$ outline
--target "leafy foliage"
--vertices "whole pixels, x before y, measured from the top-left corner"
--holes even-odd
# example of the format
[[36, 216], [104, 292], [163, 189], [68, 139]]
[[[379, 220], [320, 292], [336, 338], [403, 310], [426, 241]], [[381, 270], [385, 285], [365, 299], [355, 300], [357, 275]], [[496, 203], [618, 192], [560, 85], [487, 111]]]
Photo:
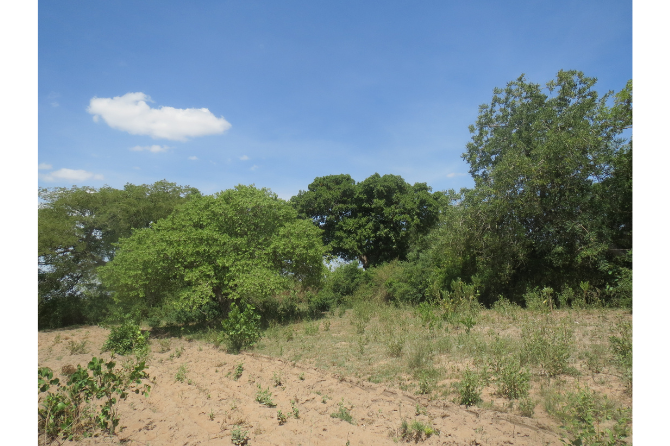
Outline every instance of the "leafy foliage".
[[165, 180], [149, 185], [136, 185], [128, 184], [121, 190], [105, 186], [99, 189], [88, 187], [39, 189], [38, 230], [38, 281], [39, 303], [38, 323], [40, 328], [51, 328], [87, 322], [97, 322], [105, 316], [109, 302], [108, 296], [100, 287], [96, 269], [113, 258], [116, 252], [115, 243], [131, 234], [133, 229], [149, 227], [151, 223], [168, 216], [178, 205], [200, 194], [195, 188], [178, 186]]
[[237, 354], [243, 349], [251, 346], [261, 337], [260, 326], [260, 316], [254, 312], [254, 307], [248, 304], [242, 313], [234, 302], [233, 303], [227, 318], [222, 322], [223, 330], [223, 336], [228, 345], [229, 351]]
[[149, 333], [142, 333], [140, 326], [128, 318], [123, 324], [112, 327], [109, 335], [102, 348], [103, 351], [110, 351], [117, 354], [124, 355], [128, 354], [132, 352], [148, 348], [148, 341]]
[[290, 200], [303, 217], [312, 219], [323, 231], [323, 240], [333, 255], [349, 260], [360, 261], [365, 269], [395, 259], [405, 260], [411, 243], [427, 233], [437, 221], [439, 193], [432, 193], [430, 188], [424, 183], [417, 183], [412, 187], [399, 176], [374, 174], [358, 184], [348, 175], [343, 174], [316, 178], [309, 186], [307, 191], [302, 191]]
[[[93, 356], [86, 369], [78, 365], [76, 370], [71, 373], [66, 385], [61, 385], [58, 378], [53, 378], [53, 371], [46, 367], [38, 368], [38, 391], [43, 394], [41, 406], [38, 410], [40, 435], [44, 435], [45, 441], [51, 441], [59, 438], [74, 439], [93, 429], [96, 425], [112, 435], [119, 422], [117, 411], [118, 401], [126, 399], [130, 390], [148, 395], [151, 387], [146, 383], [141, 386], [142, 381], [149, 378], [145, 371], [146, 367], [145, 362], [140, 362], [124, 370], [114, 370], [116, 363], [112, 361], [106, 362]], [[85, 405], [95, 399], [102, 403], [97, 410], [92, 411]], [[55, 391], [49, 390], [55, 387]]]
[[320, 284], [323, 268], [322, 257], [324, 252], [317, 228], [306, 221], [298, 219], [295, 209], [268, 190], [241, 185], [215, 195], [194, 198], [168, 217], [147, 228], [135, 230], [130, 237], [120, 241], [117, 256], [102, 269], [101, 277], [106, 285], [115, 292], [114, 298], [119, 302], [147, 307], [166, 305], [176, 309], [199, 309], [207, 307], [213, 302], [226, 314], [230, 303], [241, 299], [258, 307], [275, 296], [295, 288], [306, 288]]

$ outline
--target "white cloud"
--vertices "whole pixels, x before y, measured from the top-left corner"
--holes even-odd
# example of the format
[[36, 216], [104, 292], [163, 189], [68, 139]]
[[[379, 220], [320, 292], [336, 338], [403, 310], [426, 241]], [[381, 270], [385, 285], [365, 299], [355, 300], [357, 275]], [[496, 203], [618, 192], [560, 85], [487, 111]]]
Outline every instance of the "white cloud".
[[187, 158], [190, 160], [194, 160], [192, 161], [198, 160], [198, 157], [194, 156], [191, 156]]
[[136, 146], [131, 148], [130, 150], [135, 151], [148, 151], [154, 153], [164, 152], [171, 148], [168, 146], [152, 145], [150, 146]]
[[193, 108], [181, 109], [164, 106], [157, 108], [152, 108], [146, 103], [151, 101], [149, 96], [140, 92], [135, 92], [112, 98], [92, 98], [87, 111], [92, 114], [95, 122], [101, 117], [110, 127], [136, 135], [148, 135], [155, 139], [164, 139], [184, 141], [189, 137], [193, 137], [223, 133], [232, 126], [222, 117], [217, 118], [206, 108], [197, 109]]
[[43, 180], [52, 182], [55, 181], [63, 180], [82, 181], [90, 179], [100, 180], [104, 179], [102, 175], [96, 174], [83, 170], [76, 170], [65, 168], [63, 168], [56, 171], [40, 176]]
[[40, 163], [38, 166], [38, 170], [48, 170], [52, 169], [53, 166], [50, 164], [44, 163]]
[[54, 101], [55, 102], [51, 102], [51, 106], [54, 107], [54, 108], [59, 106], [59, 103]]
[[448, 178], [453, 178], [455, 177], [468, 175], [465, 173], [450, 173], [445, 176]]
[[238, 158], [243, 161], [249, 160], [249, 157], [246, 155], [244, 155]]
[[254, 165], [249, 169], [253, 171], [257, 169], [258, 169], [259, 166], [258, 165]]

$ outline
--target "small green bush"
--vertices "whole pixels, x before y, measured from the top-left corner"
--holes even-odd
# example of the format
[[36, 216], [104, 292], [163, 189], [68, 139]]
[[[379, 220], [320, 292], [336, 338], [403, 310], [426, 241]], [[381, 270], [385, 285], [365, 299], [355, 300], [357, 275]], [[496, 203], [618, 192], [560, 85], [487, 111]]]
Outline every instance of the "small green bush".
[[272, 394], [269, 389], [269, 386], [267, 389], [263, 390], [259, 383], [258, 386], [258, 390], [256, 396], [256, 401], [266, 406], [271, 407], [275, 407], [276, 405], [272, 400]]
[[231, 430], [231, 442], [236, 445], [240, 446], [241, 445], [246, 445], [249, 439], [248, 432], [244, 430], [238, 424]]
[[260, 315], [256, 314], [253, 306], [247, 304], [243, 312], [240, 311], [237, 305], [233, 303], [227, 318], [222, 322], [223, 332], [220, 337], [220, 341], [225, 341], [231, 353], [237, 354], [243, 349], [253, 346], [261, 337], [260, 324]]
[[470, 406], [478, 404], [482, 401], [481, 396], [481, 391], [480, 378], [478, 374], [468, 369], [464, 373], [462, 380], [457, 385], [459, 396], [459, 404], [467, 406]]
[[498, 389], [498, 393], [510, 400], [523, 398], [528, 396], [530, 385], [530, 373], [527, 369], [522, 369], [518, 361], [510, 360], [503, 366], [497, 381]]
[[113, 327], [106, 341], [103, 346], [102, 351], [110, 351], [117, 354], [124, 355], [137, 351], [143, 350], [148, 348], [148, 333], [143, 334], [138, 324], [129, 319], [120, 325]]
[[412, 421], [414, 422], [409, 423], [404, 419], [401, 424], [400, 431], [400, 436], [402, 440], [408, 441], [412, 441], [416, 442], [425, 440], [435, 433], [435, 431], [432, 427], [428, 426], [417, 420]]

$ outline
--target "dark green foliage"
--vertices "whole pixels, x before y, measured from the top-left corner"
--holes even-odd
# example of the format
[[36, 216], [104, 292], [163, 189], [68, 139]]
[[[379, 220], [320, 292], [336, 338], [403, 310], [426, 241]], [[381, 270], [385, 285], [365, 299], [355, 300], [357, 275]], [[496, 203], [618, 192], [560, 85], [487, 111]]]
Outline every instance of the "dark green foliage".
[[[148, 384], [141, 385], [143, 381], [149, 378], [145, 371], [146, 366], [143, 361], [123, 370], [114, 370], [115, 364], [112, 360], [106, 363], [94, 356], [85, 369], [80, 366], [68, 377], [67, 384], [62, 385], [58, 378], [54, 378], [51, 369], [44, 367], [38, 369], [38, 391], [44, 394], [38, 411], [39, 421], [39, 434], [44, 436], [45, 442], [60, 439], [76, 439], [86, 434], [90, 434], [97, 425], [112, 435], [118, 423], [117, 406], [119, 400], [125, 400], [130, 390], [148, 395], [150, 388]], [[95, 400], [102, 404], [95, 410], [87, 405]], [[49, 390], [55, 388], [54, 392]]]
[[99, 322], [108, 314], [109, 296], [97, 281], [97, 268], [113, 258], [116, 252], [115, 243], [124, 237], [128, 237], [135, 228], [148, 227], [151, 223], [168, 216], [178, 205], [199, 194], [198, 189], [177, 186], [173, 183], [160, 181], [152, 185], [136, 185], [128, 184], [121, 190], [105, 187], [98, 189], [87, 187], [39, 189], [40, 204], [38, 211], [38, 299], [38, 328], [54, 328], [67, 325]]
[[399, 176], [374, 174], [358, 184], [348, 175], [333, 175], [316, 178], [309, 186], [307, 191], [302, 191], [290, 200], [302, 217], [311, 219], [322, 230], [323, 240], [333, 255], [349, 260], [360, 261], [365, 269], [395, 259], [406, 260], [411, 243], [420, 239], [435, 225], [438, 215], [438, 205], [440, 193], [432, 193], [430, 188], [424, 183], [417, 183], [412, 187]]
[[[474, 189], [447, 194], [451, 205], [444, 208], [438, 227], [426, 240], [428, 247], [416, 259], [424, 258], [431, 267], [429, 284], [443, 291], [454, 278], [461, 277], [469, 281], [476, 277], [480, 284], [480, 301], [489, 306], [502, 295], [519, 304], [527, 289], [548, 287], [557, 290], [577, 287], [580, 282], [589, 281], [594, 289], [613, 288], [611, 295], [603, 294], [600, 298], [611, 299], [619, 292], [624, 303], [629, 294], [624, 269], [632, 266], [625, 253], [632, 248], [632, 178], [631, 174], [632, 142], [621, 139], [622, 132], [632, 124], [631, 82], [615, 98], [613, 106], [608, 105], [611, 93], [600, 96], [594, 90], [595, 80], [575, 71], [562, 71], [543, 89], [540, 85], [527, 82], [523, 76], [510, 83], [503, 89], [495, 89], [491, 103], [481, 106], [477, 121], [470, 129], [473, 138], [463, 156], [475, 181]], [[614, 292], [614, 280], [621, 280], [621, 288]]]
[[128, 318], [123, 324], [112, 327], [109, 335], [103, 346], [102, 351], [110, 351], [117, 354], [126, 355], [135, 351], [139, 351], [148, 348], [148, 341], [149, 333], [142, 333], [140, 326]]
[[223, 336], [230, 352], [237, 354], [243, 349], [253, 346], [257, 340], [261, 338], [260, 325], [260, 321], [261, 317], [255, 312], [255, 308], [248, 304], [241, 313], [237, 305], [233, 303], [227, 318], [222, 322], [223, 330]]

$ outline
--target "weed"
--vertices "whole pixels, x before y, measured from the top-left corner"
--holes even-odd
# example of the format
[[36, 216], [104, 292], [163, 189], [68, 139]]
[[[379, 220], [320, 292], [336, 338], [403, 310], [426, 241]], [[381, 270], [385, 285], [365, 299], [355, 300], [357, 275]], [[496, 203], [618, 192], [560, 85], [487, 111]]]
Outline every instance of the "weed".
[[210, 410], [209, 417], [210, 420], [213, 421], [215, 417], [213, 410]]
[[435, 430], [431, 427], [417, 420], [412, 421], [414, 422], [409, 423], [405, 420], [403, 420], [399, 429], [401, 438], [406, 441], [412, 441], [416, 442], [425, 440], [435, 433]]
[[527, 397], [520, 400], [518, 406], [519, 412], [522, 416], [531, 418], [534, 414], [534, 409], [536, 405], [536, 401], [535, 401]]
[[237, 425], [232, 429], [231, 436], [231, 440], [233, 444], [238, 445], [246, 445], [249, 439], [248, 432], [242, 429], [241, 426]]
[[353, 425], [355, 425], [355, 424], [351, 415], [348, 408], [344, 406], [344, 401], [342, 398], [342, 400], [338, 405], [338, 411], [331, 414], [332, 419], [333, 418], [338, 418], [349, 423]]
[[459, 396], [459, 404], [467, 406], [476, 405], [482, 401], [481, 396], [480, 378], [476, 373], [468, 369], [464, 373], [462, 380], [457, 385]]
[[573, 337], [573, 332], [564, 324], [561, 326], [553, 326], [547, 323], [538, 325], [534, 324], [523, 327], [522, 332], [523, 344], [521, 354], [522, 362], [539, 365], [543, 369], [544, 373], [551, 377], [563, 374], [575, 374], [576, 370], [569, 366], [569, 360], [572, 353]]
[[176, 349], [175, 348], [175, 352], [171, 353], [169, 359], [180, 358], [184, 351], [184, 347], [183, 346]]
[[629, 392], [632, 391], [632, 326], [630, 322], [620, 322], [616, 328], [619, 336], [610, 336], [610, 345], [617, 365], [623, 374], [623, 377], [628, 387]]
[[260, 384], [258, 384], [258, 389], [255, 400], [260, 403], [268, 407], [275, 407], [276, 405], [272, 400], [272, 394], [268, 388], [264, 390], [262, 389]]
[[299, 379], [304, 381], [305, 380], [305, 376], [304, 373], [302, 373], [299, 375]]
[[237, 381], [242, 375], [244, 370], [244, 363], [240, 363], [235, 366], [235, 367], [233, 375], [233, 379]]
[[465, 328], [466, 334], [470, 334], [471, 329], [475, 326], [477, 322], [476, 318], [472, 315], [469, 314], [464, 316], [458, 321], [465, 326]]
[[83, 354], [87, 353], [87, 349], [86, 347], [87, 341], [85, 340], [80, 341], [82, 342], [77, 342], [73, 340], [70, 340], [67, 345], [66, 347], [69, 351], [71, 356], [72, 355], [79, 354]]
[[416, 404], [415, 410], [415, 414], [416, 416], [423, 415], [427, 415], [427, 411], [426, 408], [418, 404]]
[[405, 342], [405, 338], [396, 338], [390, 340], [387, 344], [387, 354], [392, 357], [401, 357], [403, 349]]
[[274, 372], [273, 375], [273, 382], [275, 387], [278, 387], [282, 385], [282, 376], [281, 372], [277, 373], [278, 372]]
[[428, 343], [422, 342], [416, 344], [408, 359], [408, 366], [412, 369], [416, 369], [423, 368], [429, 365], [432, 361], [434, 353], [431, 347]]
[[287, 419], [287, 415], [285, 414], [280, 410], [278, 410], [277, 413], [277, 419], [279, 423], [279, 425], [282, 425], [286, 423]]
[[306, 323], [304, 329], [305, 335], [314, 335], [318, 333], [319, 329], [318, 323]]
[[159, 353], [164, 353], [168, 352], [171, 348], [171, 340], [169, 339], [160, 339], [158, 342], [159, 350], [158, 348]]
[[331, 324], [330, 320], [325, 320], [323, 323], [323, 331], [328, 331], [330, 330], [330, 326]]
[[[141, 388], [142, 380], [150, 378], [145, 372], [146, 366], [144, 362], [139, 362], [128, 371], [114, 369], [116, 363], [112, 361], [105, 363], [100, 359], [93, 357], [85, 369], [78, 365], [76, 369], [69, 377], [66, 385], [61, 385], [58, 378], [53, 378], [53, 371], [46, 367], [38, 368], [38, 388], [40, 393], [46, 393], [38, 410], [38, 427], [39, 435], [44, 435], [45, 443], [59, 438], [74, 439], [89, 433], [95, 425], [113, 434], [119, 422], [117, 411], [118, 401], [127, 399], [129, 389], [138, 394], [141, 390], [146, 397], [151, 387], [145, 383]], [[97, 412], [84, 406], [94, 399], [99, 400], [102, 404]], [[55, 392], [48, 391], [55, 386]]]
[[178, 382], [184, 382], [186, 378], [187, 371], [187, 366], [183, 363], [179, 368], [175, 376], [175, 381]]
[[298, 419], [299, 417], [299, 410], [296, 405], [297, 403], [297, 401], [293, 401], [293, 399], [291, 402], [292, 414], [294, 417], [294, 418]]
[[510, 400], [522, 398], [528, 396], [530, 385], [530, 372], [526, 369], [522, 369], [519, 362], [514, 360], [510, 360], [505, 365], [500, 372], [497, 383], [498, 387], [498, 393]]

